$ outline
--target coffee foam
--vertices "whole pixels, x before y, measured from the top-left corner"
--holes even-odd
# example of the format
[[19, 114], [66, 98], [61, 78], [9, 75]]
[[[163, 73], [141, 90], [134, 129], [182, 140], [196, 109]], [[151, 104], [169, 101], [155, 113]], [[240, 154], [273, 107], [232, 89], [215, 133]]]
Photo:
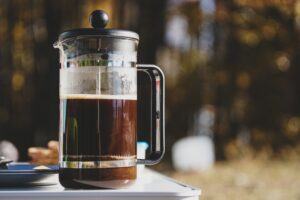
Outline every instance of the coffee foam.
[[60, 94], [60, 99], [107, 99], [111, 100], [113, 99], [120, 100], [137, 100], [137, 95], [117, 95], [99, 94], [64, 94]]

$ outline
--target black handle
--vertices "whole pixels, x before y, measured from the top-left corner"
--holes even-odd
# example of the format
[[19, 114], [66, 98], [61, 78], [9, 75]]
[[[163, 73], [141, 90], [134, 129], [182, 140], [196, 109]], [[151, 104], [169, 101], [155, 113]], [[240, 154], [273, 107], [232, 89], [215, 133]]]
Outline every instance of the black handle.
[[[145, 159], [138, 159], [138, 164], [142, 164], [151, 165], [158, 163], [162, 158], [164, 154], [165, 150], [165, 90], [165, 80], [164, 75], [161, 69], [154, 65], [144, 65], [141, 64], [137, 65], [138, 73], [139, 74], [138, 79], [139, 85], [145, 84], [142, 79], [141, 75], [148, 77], [147, 79], [150, 81], [151, 92], [150, 99], [143, 99], [143, 103], [146, 102], [150, 104], [145, 106], [150, 106], [151, 120], [151, 126], [150, 130], [152, 130], [151, 136], [150, 153]], [[146, 113], [142, 106], [139, 106], [138, 112], [138, 116], [142, 116]], [[138, 103], [142, 97], [138, 95]], [[139, 87], [141, 88], [146, 89], [143, 87]]]

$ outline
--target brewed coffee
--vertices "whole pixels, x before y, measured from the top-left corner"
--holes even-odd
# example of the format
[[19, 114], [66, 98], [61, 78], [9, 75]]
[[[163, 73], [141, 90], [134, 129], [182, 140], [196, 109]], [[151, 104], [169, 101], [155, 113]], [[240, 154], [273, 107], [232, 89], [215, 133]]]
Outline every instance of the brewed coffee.
[[126, 185], [131, 181], [133, 182], [136, 178], [136, 141], [137, 101], [135, 97], [124, 95], [92, 95], [70, 95], [62, 97], [60, 101], [61, 116], [60, 117], [63, 131], [61, 141], [63, 141], [61, 154], [62, 153], [60, 181], [63, 186], [77, 188], [90, 187], [119, 188]]

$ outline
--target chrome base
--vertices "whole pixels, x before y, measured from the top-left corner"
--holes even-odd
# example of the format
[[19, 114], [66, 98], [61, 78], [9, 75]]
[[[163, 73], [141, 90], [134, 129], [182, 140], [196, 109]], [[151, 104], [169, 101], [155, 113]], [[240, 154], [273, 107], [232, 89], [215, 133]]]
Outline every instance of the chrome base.
[[137, 162], [137, 160], [135, 159], [126, 159], [122, 160], [118, 160], [100, 161], [63, 161], [59, 163], [60, 167], [63, 168], [82, 169], [89, 169], [108, 168], [112, 168], [131, 167], [136, 166]]

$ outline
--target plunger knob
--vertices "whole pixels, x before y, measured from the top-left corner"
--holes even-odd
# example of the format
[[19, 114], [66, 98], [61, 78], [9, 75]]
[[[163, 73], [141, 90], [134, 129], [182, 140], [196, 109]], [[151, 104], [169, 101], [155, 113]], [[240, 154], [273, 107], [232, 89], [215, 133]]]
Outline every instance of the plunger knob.
[[90, 23], [93, 28], [105, 28], [105, 27], [108, 23], [109, 19], [107, 13], [102, 10], [97, 10], [93, 11], [90, 15], [89, 19]]

